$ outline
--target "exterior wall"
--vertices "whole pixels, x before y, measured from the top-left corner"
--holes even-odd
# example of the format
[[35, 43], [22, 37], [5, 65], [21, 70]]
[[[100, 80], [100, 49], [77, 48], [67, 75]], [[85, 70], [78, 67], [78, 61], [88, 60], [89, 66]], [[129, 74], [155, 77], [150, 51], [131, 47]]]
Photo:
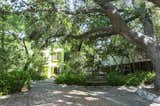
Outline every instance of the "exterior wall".
[[64, 50], [61, 48], [50, 48], [43, 51], [44, 52], [44, 56], [46, 59], [46, 65], [45, 63], [44, 70], [49, 72], [46, 73], [48, 73], [47, 77], [49, 78], [55, 75], [55, 74], [59, 74], [63, 65], [64, 59]]

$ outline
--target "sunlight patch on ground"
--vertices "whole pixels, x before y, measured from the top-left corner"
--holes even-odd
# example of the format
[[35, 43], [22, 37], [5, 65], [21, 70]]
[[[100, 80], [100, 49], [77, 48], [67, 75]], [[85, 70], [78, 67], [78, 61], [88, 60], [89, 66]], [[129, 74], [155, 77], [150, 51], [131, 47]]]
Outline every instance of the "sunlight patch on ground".
[[75, 98], [73, 96], [69, 95], [62, 95], [65, 97], [70, 98]]
[[63, 95], [64, 97], [69, 98], [80, 99], [82, 97], [78, 96], [73, 95], [75, 96], [67, 95]]
[[66, 102], [67, 106], [68, 105], [74, 104], [71, 102]]
[[135, 87], [130, 87], [122, 86], [116, 89], [120, 90], [124, 90], [130, 92], [134, 92], [138, 89]]
[[99, 98], [93, 97], [85, 97], [85, 100], [90, 101], [95, 101], [99, 100]]
[[65, 101], [60, 99], [56, 101], [59, 102], [60, 102], [60, 103]]
[[8, 95], [5, 95], [7, 96], [2, 96], [1, 95], [0, 100], [2, 99], [6, 99], [12, 96]]
[[62, 91], [53, 91], [53, 94], [62, 94]]
[[97, 91], [99, 92], [94, 92], [95, 95], [100, 94], [100, 95], [107, 94], [109, 93], [107, 92], [103, 92]]
[[58, 84], [63, 88], [67, 87], [67, 85], [65, 84]]
[[87, 94], [88, 96], [88, 93], [83, 91], [75, 90], [73, 90], [69, 92], [69, 94], [82, 95], [86, 96]]

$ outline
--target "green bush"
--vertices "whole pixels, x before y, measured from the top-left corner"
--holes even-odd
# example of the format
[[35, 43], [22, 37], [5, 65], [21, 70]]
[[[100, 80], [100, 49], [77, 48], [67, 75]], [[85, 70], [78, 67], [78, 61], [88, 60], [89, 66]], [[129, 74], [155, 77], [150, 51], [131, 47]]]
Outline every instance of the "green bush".
[[55, 81], [56, 83], [61, 84], [76, 85], [85, 85], [86, 79], [86, 75], [83, 73], [75, 73], [69, 72], [65, 72], [63, 73], [58, 76], [57, 77]]
[[109, 72], [107, 75], [107, 81], [109, 85], [115, 86], [126, 85], [130, 85], [135, 86], [139, 85], [143, 83], [151, 83], [153, 80], [155, 76], [155, 73], [153, 72], [140, 72], [130, 73], [126, 75], [123, 74], [118, 72]]
[[43, 80], [47, 78], [47, 76], [42, 73], [44, 72], [36, 71], [31, 71], [30, 73], [31, 79], [35, 81], [38, 80]]
[[13, 71], [9, 72], [1, 72], [0, 75], [0, 94], [3, 95], [14, 93], [22, 91], [21, 90], [23, 86], [24, 88], [24, 86], [28, 88], [30, 87], [30, 76], [27, 72], [21, 71]]

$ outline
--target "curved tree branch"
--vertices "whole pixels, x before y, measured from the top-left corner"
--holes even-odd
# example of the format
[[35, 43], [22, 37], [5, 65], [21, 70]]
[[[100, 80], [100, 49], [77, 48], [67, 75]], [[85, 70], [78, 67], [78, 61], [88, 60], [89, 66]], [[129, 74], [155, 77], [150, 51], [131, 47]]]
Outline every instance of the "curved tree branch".
[[5, 10], [0, 8], [0, 14], [11, 15], [9, 14], [14, 14], [18, 15], [26, 13], [32, 13], [41, 12], [56, 13], [63, 13], [73, 15], [82, 14], [97, 13], [97, 12], [102, 13], [102, 10], [98, 8], [95, 8], [81, 9], [74, 12], [65, 10], [58, 10], [55, 8], [42, 9], [30, 8], [20, 11], [15, 11]]
[[71, 35], [73, 34], [63, 35], [64, 34], [60, 35], [55, 35], [49, 38], [56, 37], [64, 37], [66, 39], [78, 39], [76, 40], [81, 39], [82, 41], [82, 39], [86, 40], [84, 39], [93, 39], [101, 37], [105, 37], [117, 34], [113, 31], [113, 30], [112, 26], [108, 27], [97, 28], [86, 32], [78, 35]]
[[51, 40], [49, 39], [58, 38], [56, 37], [60, 38], [61, 36], [64, 40], [68, 39], [66, 40], [70, 39], [83, 40], [88, 40], [86, 39], [92, 40], [96, 40], [94, 39], [100, 38], [109, 37], [113, 35], [115, 35], [118, 33], [113, 32], [113, 30], [112, 26], [108, 26], [110, 27], [105, 27], [93, 29], [86, 32], [78, 35], [68, 34], [67, 35], [63, 34], [55, 34], [52, 36], [47, 37], [45, 40], [45, 43], [41, 46], [43, 47]]
[[160, 7], [160, 0], [147, 0], [153, 3], [157, 6]]
[[[124, 36], [125, 37], [129, 40], [136, 44], [140, 47], [143, 48], [143, 49], [154, 45], [156, 41], [153, 37], [145, 36], [147, 35], [137, 32], [136, 32], [132, 30], [128, 27], [126, 23], [122, 18], [119, 12], [118, 12], [116, 7], [109, 3], [105, 3], [106, 2], [98, 4], [103, 8], [105, 13], [110, 19], [113, 27], [113, 31]], [[98, 3], [100, 2], [96, 2], [100, 0], [94, 0], [97, 4]]]

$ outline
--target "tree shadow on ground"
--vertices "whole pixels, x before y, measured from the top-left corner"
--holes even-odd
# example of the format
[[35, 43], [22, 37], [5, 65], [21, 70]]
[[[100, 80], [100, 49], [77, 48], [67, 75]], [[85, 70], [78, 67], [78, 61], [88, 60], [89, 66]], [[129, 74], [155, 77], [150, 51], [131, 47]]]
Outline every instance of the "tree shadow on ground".
[[153, 103], [145, 100], [140, 97], [133, 92], [129, 91], [131, 90], [131, 88], [119, 87], [111, 87], [105, 86], [101, 87], [89, 86], [91, 87], [74, 86], [60, 85], [54, 84], [50, 82], [48, 83], [41, 82], [33, 85], [31, 90], [30, 91], [26, 93], [22, 93], [14, 94], [13, 95], [4, 97], [0, 97], [0, 106], [150, 106], [155, 103]]
[[44, 86], [46, 84], [41, 84], [43, 85], [34, 86], [29, 92], [25, 93], [14, 94], [5, 98], [1, 98], [0, 101], [0, 106], [117, 106], [117, 104], [112, 101], [108, 100], [105, 99], [98, 96], [91, 95], [86, 91], [84, 87], [74, 86], [66, 86], [54, 84], [51, 84]]

